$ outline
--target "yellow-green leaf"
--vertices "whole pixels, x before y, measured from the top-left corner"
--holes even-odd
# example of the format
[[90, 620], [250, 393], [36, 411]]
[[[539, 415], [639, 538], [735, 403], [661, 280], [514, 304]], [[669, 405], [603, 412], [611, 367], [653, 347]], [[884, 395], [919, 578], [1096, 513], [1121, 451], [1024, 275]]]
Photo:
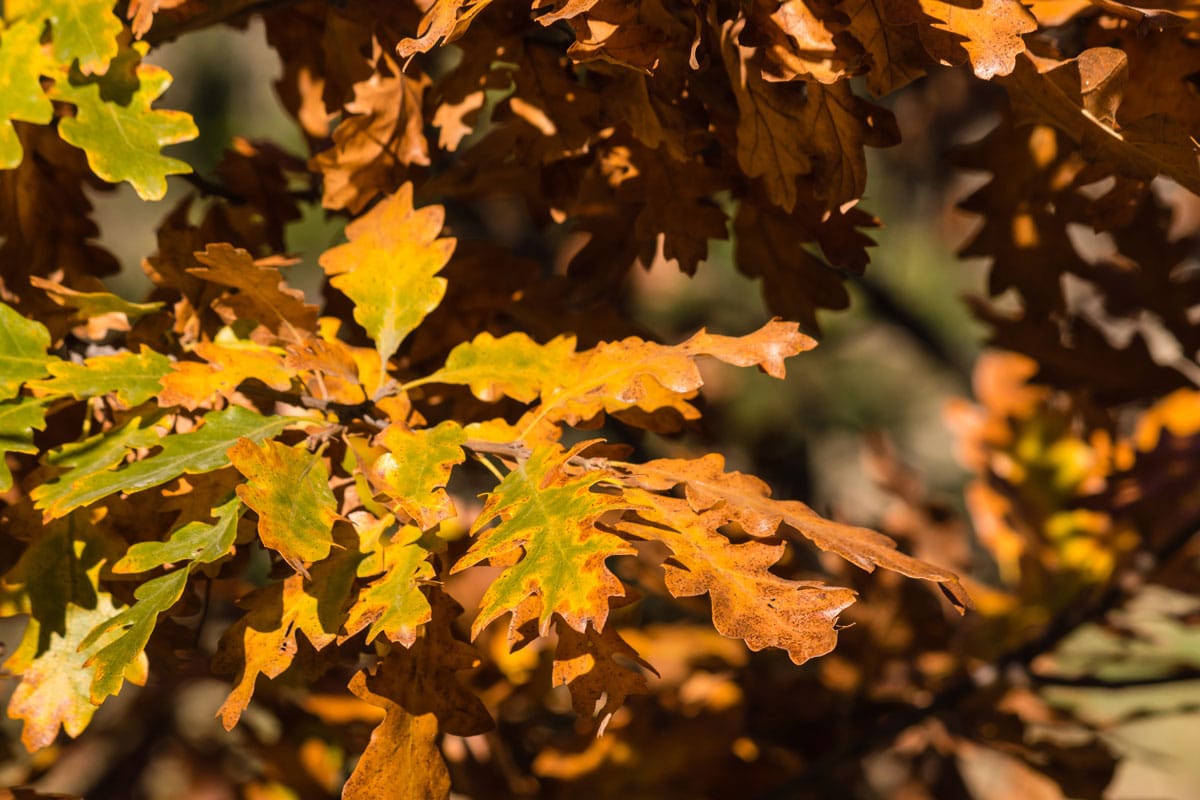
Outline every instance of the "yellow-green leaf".
[[24, 155], [12, 120], [43, 124], [50, 122], [54, 108], [41, 87], [40, 76], [51, 63], [44, 53], [40, 40], [43, 25], [34, 21], [20, 20], [5, 30], [0, 27], [0, 169], [10, 169], [19, 165]]
[[165, 542], [141, 542], [134, 544], [118, 562], [113, 565], [113, 571], [118, 574], [143, 572], [180, 562], [189, 562], [189, 569], [218, 560], [232, 549], [237, 531], [237, 523], [245, 509], [239, 498], [233, 497], [211, 510], [216, 522], [191, 521], [171, 532]]
[[30, 382], [30, 389], [53, 396], [71, 395], [79, 399], [115, 392], [118, 399], [128, 407], [139, 405], [157, 394], [161, 389], [161, 378], [171, 370], [171, 363], [169, 359], [143, 345], [139, 354], [128, 351], [113, 355], [98, 356], [85, 360], [83, 364], [61, 361], [48, 365], [52, 378]]
[[55, 58], [66, 67], [77, 59], [80, 71], [84, 74], [103, 74], [118, 51], [117, 37], [124, 26], [114, 13], [112, 0], [9, 0], [5, 4], [5, 14], [9, 20], [24, 18], [38, 27], [39, 35], [45, 22], [49, 21], [52, 27], [52, 47]]
[[[8, 715], [25, 721], [22, 738], [27, 748], [33, 751], [53, 744], [61, 726], [73, 738], [85, 729], [97, 707], [90, 701], [94, 669], [86, 665], [87, 655], [79, 650], [89, 631], [118, 613], [110, 595], [98, 587], [99, 572], [107, 553], [101, 542], [61, 521], [43, 528], [22, 555], [16, 566], [3, 577], [3, 594], [8, 601], [3, 612], [30, 614], [24, 636], [3, 667], [22, 678], [9, 700]], [[145, 682], [147, 666], [144, 656], [129, 661], [123, 678], [138, 684]], [[101, 647], [110, 640], [106, 636], [98, 641]]]
[[383, 200], [370, 211], [347, 226], [346, 232], [349, 242], [329, 250], [320, 257], [320, 264], [331, 278], [330, 283], [353, 301], [355, 319], [375, 341], [381, 364], [381, 375], [386, 374], [387, 362], [410, 332], [439, 304], [446, 291], [446, 280], [435, 276], [447, 263], [455, 247], [455, 239], [438, 237], [444, 220], [443, 208], [436, 205], [414, 210], [412, 185], [406, 183], [393, 195]]
[[3, 454], [10, 452], [32, 454], [38, 451], [33, 442], [33, 430], [43, 430], [45, 426], [45, 408], [48, 401], [41, 399], [27, 397], [0, 402], [0, 492], [5, 492], [12, 487], [12, 476]]
[[302, 561], [317, 561], [328, 556], [332, 542], [332, 526], [338, 518], [336, 501], [329, 487], [329, 472], [320, 453], [312, 453], [302, 446], [290, 447], [269, 439], [260, 445], [243, 438], [227, 451], [230, 460], [249, 482], [237, 487], [237, 494], [247, 506], [259, 514], [258, 532], [263, 545], [276, 551], [299, 572], [307, 574]]
[[360, 527], [360, 549], [367, 554], [356, 570], [359, 577], [381, 576], [362, 589], [349, 611], [341, 640], [350, 638], [369, 626], [366, 640], [368, 644], [382, 633], [390, 640], [409, 647], [415, 642], [417, 629], [431, 619], [431, 606], [420, 589], [421, 583], [435, 578], [433, 566], [429, 561], [430, 551], [421, 545], [422, 531], [413, 526], [396, 527], [393, 519], [389, 514], [385, 519]]
[[594, 491], [605, 477], [597, 472], [571, 477], [563, 467], [581, 448], [566, 451], [554, 444], [536, 449], [527, 460], [517, 465], [492, 492], [471, 530], [476, 542], [451, 570], [456, 572], [489, 559], [507, 566], [486, 591], [471, 630], [474, 637], [493, 620], [528, 600], [537, 606], [531, 613], [537, 618], [540, 635], [547, 635], [553, 613], [559, 614], [570, 626], [583, 633], [589, 622], [601, 631], [609, 614], [609, 597], [624, 595], [623, 585], [604, 565], [607, 558], [636, 552], [625, 541], [596, 527], [598, 520], [613, 510], [634, 508], [618, 496]]
[[85, 151], [89, 165], [94, 173], [103, 179], [115, 183], [127, 180], [143, 200], [159, 200], [166, 194], [168, 175], [190, 173], [192, 168], [186, 163], [160, 154], [161, 147], [195, 139], [198, 131], [190, 115], [179, 111], [152, 109], [151, 105], [171, 84], [171, 75], [158, 66], [142, 64], [136, 68], [140, 84], [127, 105], [104, 101], [99, 83], [75, 85], [61, 79], [52, 89], [52, 98], [76, 105], [76, 116], [61, 119], [58, 133], [67, 142]]
[[[241, 438], [258, 441], [278, 433], [297, 419], [278, 416], [265, 417], [237, 406], [205, 415], [203, 427], [192, 432], [161, 437], [154, 428], [127, 430], [138, 421], [127, 424], [114, 442], [112, 432], [87, 440], [86, 446], [68, 446], [54, 462], [72, 468], [56, 479], [39, 486], [32, 494], [36, 507], [42, 510], [47, 518], [61, 517], [73, 510], [118, 492], [132, 493], [158, 486], [182, 475], [210, 472], [228, 465], [227, 450]], [[129, 449], [151, 445], [161, 443], [161, 451], [148, 458], [114, 469]]]
[[465, 457], [462, 446], [466, 440], [466, 434], [458, 423], [448, 420], [431, 429], [409, 430], [393, 424], [379, 435], [378, 443], [387, 449], [370, 468], [369, 474], [373, 487], [389, 496], [398, 508], [414, 520], [424, 531], [457, 514], [453, 502], [444, 489], [454, 466], [462, 462]]
[[16, 396], [24, 382], [42, 377], [47, 374], [49, 363], [59, 360], [46, 352], [50, 344], [50, 337], [46, 328], [34, 320], [28, 319], [6, 304], [0, 302], [0, 400], [6, 400]]
[[145, 658], [144, 651], [160, 614], [170, 609], [182, 596], [188, 577], [188, 570], [181, 569], [150, 580], [140, 585], [134, 592], [135, 604], [95, 625], [78, 646], [86, 659], [82, 665], [93, 671], [89, 692], [90, 701], [98, 705], [107, 697], [118, 693], [131, 669]]
[[456, 346], [448, 355], [445, 365], [435, 373], [422, 381], [467, 385], [474, 395], [487, 402], [493, 402], [505, 396], [527, 403], [534, 401], [545, 389], [561, 381], [564, 369], [570, 366], [575, 355], [575, 340], [573, 336], [559, 336], [544, 345], [539, 344], [523, 333], [513, 333], [497, 339], [485, 331], [471, 341]]

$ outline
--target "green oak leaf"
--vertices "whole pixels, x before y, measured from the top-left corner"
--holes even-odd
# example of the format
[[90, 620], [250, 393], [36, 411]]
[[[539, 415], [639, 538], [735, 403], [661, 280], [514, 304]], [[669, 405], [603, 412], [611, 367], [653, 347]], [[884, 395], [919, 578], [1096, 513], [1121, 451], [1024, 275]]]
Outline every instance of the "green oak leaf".
[[170, 609], [181, 598], [188, 579], [189, 570], [181, 569], [147, 581], [134, 590], [135, 604], [95, 625], [77, 646], [84, 658], [82, 666], [92, 671], [88, 694], [90, 701], [97, 706], [106, 698], [119, 692], [131, 667], [144, 657], [144, 650], [155, 628], [159, 615]]
[[43, 25], [29, 20], [20, 20], [5, 30], [0, 30], [0, 169], [10, 169], [19, 165], [23, 157], [23, 151], [12, 120], [41, 124], [49, 123], [53, 116], [53, 107], [41, 86], [40, 77], [53, 64], [45, 54], [40, 41]]
[[[72, 465], [63, 461], [58, 462], [73, 467], [55, 480], [38, 487], [31, 495], [47, 519], [56, 518], [118, 492], [133, 493], [157, 486], [183, 475], [210, 472], [230, 464], [226, 451], [242, 438], [258, 441], [275, 435], [298, 420], [289, 417], [271, 416], [265, 417], [241, 407], [234, 406], [205, 416], [203, 427], [192, 432], [159, 437], [153, 428], [141, 429], [138, 434], [150, 432], [153, 437], [149, 442], [139, 439], [135, 447], [143, 447], [152, 442], [161, 445], [161, 451], [145, 459], [114, 469], [111, 463], [98, 470], [90, 463]], [[107, 449], [112, 446], [100, 441], [93, 447]]]
[[33, 430], [43, 430], [45, 426], [45, 410], [48, 400], [26, 397], [0, 403], [0, 492], [6, 492], [12, 487], [12, 475], [3, 456], [9, 452], [31, 454], [37, 453], [38, 449], [33, 443]]
[[166, 565], [185, 561], [189, 562], [188, 569], [216, 561], [228, 553], [233, 546], [237, 531], [237, 523], [246, 509], [237, 497], [232, 497], [224, 503], [211, 510], [216, 522], [191, 521], [171, 532], [165, 542], [140, 542], [133, 545], [113, 567], [114, 573], [120, 574], [144, 572]]
[[[48, 464], [67, 470], [66, 475], [93, 475], [112, 470], [125, 460], [130, 450], [151, 446], [161, 438], [159, 433], [149, 422], [145, 428], [139, 427], [142, 417], [134, 417], [123, 425], [80, 441], [68, 443], [50, 452], [45, 459]], [[35, 487], [31, 492], [32, 499], [43, 509], [54, 509], [62, 499], [68, 497], [75, 488], [71, 480], [56, 478]], [[64, 516], [69, 510], [49, 515], [55, 518]]]
[[24, 17], [37, 26], [39, 34], [46, 21], [52, 25], [52, 47], [55, 58], [66, 67], [78, 58], [79, 69], [85, 75], [105, 73], [111, 60], [118, 54], [117, 38], [123, 29], [122, 21], [113, 13], [113, 0], [6, 0], [5, 13], [9, 21]]
[[98, 704], [106, 698], [119, 692], [130, 664], [135, 663], [143, 653], [160, 615], [168, 610], [181, 598], [189, 576], [198, 566], [218, 560], [232, 548], [244, 506], [235, 496], [225, 502], [211, 511], [217, 522], [192, 521], [175, 530], [165, 542], [145, 542], [134, 544], [112, 569], [117, 574], [142, 572], [179, 561], [188, 561], [185, 567], [147, 581], [137, 588], [134, 595], [137, 602], [94, 628], [79, 646], [89, 654], [85, 666], [95, 668], [91, 691], [91, 702]]
[[617, 495], [593, 492], [604, 476], [588, 472], [573, 478], [562, 468], [587, 442], [567, 452], [555, 445], [537, 448], [528, 459], [512, 470], [490, 494], [471, 531], [477, 540], [452, 569], [452, 574], [491, 558], [508, 565], [492, 583], [481, 600], [479, 613], [472, 626], [473, 638], [493, 620], [534, 597], [540, 635], [546, 635], [554, 612], [582, 634], [590, 622], [599, 631], [607, 619], [610, 597], [625, 594], [620, 581], [605, 567], [606, 558], [636, 553], [623, 539], [595, 527], [600, 518], [611, 511], [634, 508]]
[[16, 396], [22, 383], [46, 376], [49, 362], [58, 362], [57, 358], [46, 354], [50, 343], [49, 333], [43, 325], [25, 317], [8, 305], [0, 302], [0, 400], [6, 400]]
[[151, 105], [171, 83], [171, 74], [159, 67], [143, 64], [136, 68], [140, 84], [127, 106], [102, 99], [98, 82], [74, 85], [64, 80], [55, 84], [51, 97], [76, 105], [76, 116], [63, 119], [59, 125], [59, 135], [67, 142], [84, 150], [91, 170], [101, 178], [114, 183], [128, 181], [143, 200], [160, 200], [167, 189], [166, 175], [191, 173], [191, 167], [185, 162], [160, 154], [161, 147], [195, 139], [198, 131], [190, 115], [179, 111], [152, 109]]
[[160, 379], [172, 369], [170, 359], [142, 345], [140, 353], [125, 352], [114, 355], [99, 356], [87, 359], [84, 363], [60, 362], [48, 365], [52, 378], [30, 382], [29, 388], [54, 396], [70, 395], [80, 399], [115, 392], [118, 399], [128, 407], [138, 406], [162, 391]]

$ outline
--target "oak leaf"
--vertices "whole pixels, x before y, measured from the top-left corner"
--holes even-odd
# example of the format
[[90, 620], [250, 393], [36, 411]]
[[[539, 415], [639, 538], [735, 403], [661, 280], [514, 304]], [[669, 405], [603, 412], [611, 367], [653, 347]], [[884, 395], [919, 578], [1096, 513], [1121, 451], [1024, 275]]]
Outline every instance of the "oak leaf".
[[427, 75], [406, 73], [386, 55], [380, 60], [389, 68], [387, 74], [378, 69], [366, 80], [354, 85], [354, 100], [345, 104], [346, 115], [333, 131], [333, 146], [312, 158], [312, 167], [324, 175], [323, 207], [331, 209], [346, 209], [357, 215], [376, 197], [400, 183], [409, 165], [429, 166], [429, 147], [424, 134], [425, 122], [422, 110], [424, 96], [431, 83]]
[[188, 173], [192, 171], [188, 163], [160, 154], [161, 147], [194, 139], [199, 133], [190, 115], [179, 111], [152, 109], [151, 105], [171, 84], [171, 76], [163, 68], [142, 63], [137, 68], [138, 87], [127, 105], [106, 101], [101, 94], [101, 86], [96, 82], [74, 85], [65, 80], [58, 80], [51, 91], [52, 99], [68, 102], [76, 106], [76, 115], [60, 120], [58, 131], [63, 140], [83, 150], [93, 173], [110, 182], [128, 181], [143, 200], [159, 200], [166, 194], [168, 175]]
[[[651, 412], [670, 407], [691, 420], [700, 414], [688, 401], [704, 383], [695, 359], [706, 355], [736, 366], [756, 366], [779, 379], [785, 375], [784, 359], [814, 347], [816, 342], [798, 331], [796, 324], [773, 321], [742, 338], [714, 335], [702, 330], [679, 345], [666, 346], [633, 337], [615, 342], [602, 342], [594, 348], [573, 354], [574, 340], [562, 337], [539, 346], [523, 334], [511, 334], [498, 340], [486, 334], [453, 350], [447, 359], [447, 367], [419, 381], [466, 384], [483, 400], [497, 400], [497, 394], [507, 394], [526, 403], [535, 392], [541, 401], [516, 424], [520, 437], [532, 440], [555, 438], [552, 425], [562, 420], [572, 425], [591, 419], [601, 412], [617, 413], [634, 409]], [[497, 354], [506, 354], [508, 362], [491, 362]], [[511, 369], [498, 369], [499, 363], [512, 364]]]
[[307, 575], [303, 562], [319, 561], [328, 555], [332, 544], [333, 523], [338, 519], [337, 504], [329, 485], [329, 473], [321, 453], [311, 453], [302, 445], [291, 447], [270, 439], [258, 443], [243, 437], [227, 450], [229, 461], [248, 481], [236, 489], [238, 497], [259, 516], [257, 531], [263, 545], [275, 551], [298, 572]]
[[183, 595], [189, 573], [185, 568], [149, 580], [139, 585], [134, 593], [135, 603], [93, 627], [79, 644], [78, 649], [87, 657], [82, 666], [91, 668], [94, 672], [89, 690], [91, 703], [98, 705], [107, 697], [118, 693], [131, 669], [136, 670], [140, 660], [145, 660], [144, 651], [157, 623], [159, 615], [169, 610]]
[[39, 322], [27, 318], [5, 303], [0, 302], [0, 400], [6, 400], [17, 396], [23, 383], [43, 377], [48, 373], [50, 362], [59, 360], [46, 352], [50, 344], [49, 332]]
[[610, 715], [622, 706], [629, 695], [647, 693], [647, 680], [637, 665], [654, 673], [654, 668], [638, 656], [637, 652], [620, 635], [614, 625], [607, 625], [600, 633], [590, 626], [582, 633], [561, 622], [556, 627], [558, 642], [555, 650], [552, 677], [552, 686], [567, 686], [571, 694], [573, 708], [580, 717], [587, 719], [598, 717], [603, 725]]
[[[473, 638], [496, 618], [517, 608], [527, 597], [535, 598], [539, 635], [547, 635], [552, 615], [559, 614], [568, 625], [582, 632], [589, 623], [602, 630], [608, 615], [609, 597], [625, 595], [623, 586], [604, 564], [607, 558], [636, 552], [623, 540], [596, 525], [608, 513], [631, 508], [622, 498], [596, 491], [604, 476], [595, 472], [572, 477], [564, 467], [583, 446], [567, 451], [553, 444], [535, 449], [528, 459], [518, 464], [491, 492], [471, 531], [475, 542], [451, 569], [456, 573], [487, 560], [506, 566], [485, 592], [472, 628]], [[510, 641], [516, 633], [510, 628]]]
[[39, 448], [33, 443], [33, 430], [45, 430], [45, 414], [48, 400], [27, 397], [0, 402], [0, 493], [7, 492], [12, 486], [13, 477], [5, 457], [6, 453], [36, 454]]
[[237, 723], [253, 695], [257, 676], [278, 677], [290, 666], [297, 652], [297, 634], [302, 633], [317, 651], [335, 642], [344, 617], [344, 607], [348, 600], [361, 554], [353, 550], [343, 550], [312, 566], [310, 579], [298, 573], [255, 591], [241, 602], [248, 612], [222, 635], [213, 659], [213, 669], [219, 672], [238, 672], [238, 677], [233, 689], [217, 713], [226, 730], [231, 730]]
[[987, 80], [1012, 73], [1016, 58], [1026, 50], [1022, 35], [1037, 31], [1037, 21], [1019, 0], [981, 0], [977, 3], [967, 4], [945, 0], [884, 0], [887, 21], [896, 25], [915, 25], [924, 46], [931, 57], [941, 63], [954, 65], [969, 62], [976, 77]]
[[79, 69], [84, 75], [103, 74], [108, 70], [109, 63], [118, 53], [117, 38], [123, 27], [120, 20], [113, 12], [113, 4], [107, 0], [8, 0], [4, 14], [10, 20], [23, 18], [35, 23], [39, 31], [48, 22], [52, 28], [52, 50], [56, 60], [68, 68], [77, 58]]
[[287, 366], [284, 356], [276, 349], [219, 335], [216, 342], [199, 342], [192, 350], [207, 362], [177, 361], [161, 380], [162, 388], [158, 395], [159, 404], [165, 407], [177, 405], [190, 410], [194, 410], [210, 402], [215, 395], [229, 399], [243, 382], [253, 378], [278, 391], [290, 389], [295, 372]]
[[1026, 54], [1019, 58], [1014, 72], [1001, 82], [1010, 89], [1016, 118], [1023, 123], [1044, 122], [1053, 125], [1080, 144], [1085, 154], [1107, 168], [1130, 177], [1150, 180], [1162, 173], [1194, 192], [1200, 192], [1200, 148], [1183, 127], [1170, 116], [1170, 110], [1142, 117], [1128, 124], [1119, 123], [1119, 111], [1127, 79], [1127, 56], [1119, 49], [1099, 47], [1085, 50], [1077, 58], [1061, 61], [1039, 58]]
[[127, 407], [141, 405], [162, 390], [161, 380], [172, 367], [169, 359], [143, 345], [139, 354], [129, 351], [112, 355], [91, 357], [81, 364], [59, 361], [48, 364], [50, 378], [29, 382], [28, 387], [40, 395], [53, 396], [68, 395], [80, 399], [114, 393], [119, 401]]
[[398, 509], [409, 516], [424, 531], [456, 515], [455, 505], [445, 490], [452, 468], [466, 459], [462, 447], [466, 440], [466, 434], [458, 423], [448, 420], [433, 428], [408, 430], [396, 425], [389, 426], [379, 436], [376, 443], [387, 449], [369, 468], [368, 475], [375, 488], [388, 496]]
[[836, 622], [838, 614], [854, 602], [854, 591], [817, 582], [787, 580], [769, 572], [785, 551], [783, 542], [772, 545], [757, 541], [735, 544], [716, 531], [730, 521], [729, 509], [722, 507], [697, 512], [687, 500], [657, 496], [644, 496], [634, 491], [625, 495], [645, 508], [639, 512], [651, 525], [622, 524], [620, 529], [632, 535], [664, 543], [673, 554], [664, 567], [667, 588], [676, 597], [710, 594], [714, 627], [725, 636], [744, 639], [751, 651], [771, 646], [786, 650], [796, 665], [832, 651], [836, 643]]
[[207, 281], [238, 289], [237, 294], [224, 296], [212, 303], [227, 324], [237, 321], [255, 320], [274, 331], [283, 338], [293, 341], [300, 340], [300, 332], [315, 329], [317, 319], [317, 307], [305, 303], [303, 291], [286, 287], [279, 268], [296, 262], [275, 257], [256, 260], [245, 250], [221, 243], [208, 245], [204, 251], [195, 253], [195, 258], [203, 267], [189, 268], [188, 272]]
[[688, 502], [695, 513], [718, 509], [727, 522], [735, 522], [749, 535], [755, 537], [785, 536], [793, 529], [821, 549], [836, 554], [868, 572], [880, 567], [914, 578], [932, 581], [961, 611], [972, 603], [957, 576], [948, 570], [921, 561], [898, 550], [894, 541], [878, 532], [825, 519], [801, 502], [771, 499], [769, 487], [756, 477], [736, 472], [724, 472], [724, 458], [717, 453], [693, 460], [661, 459], [637, 465], [621, 465], [634, 480], [649, 489], [662, 491], [684, 485]]
[[215, 522], [191, 520], [169, 533], [165, 541], [139, 542], [131, 546], [121, 559], [113, 564], [113, 573], [128, 574], [143, 572], [167, 565], [187, 562], [189, 570], [201, 565], [215, 562], [227, 554], [232, 549], [237, 531], [237, 523], [246, 509], [238, 498], [233, 497], [210, 510]]
[[354, 317], [376, 343], [382, 375], [386, 375], [388, 361], [403, 341], [440, 302], [446, 290], [446, 280], [435, 276], [445, 265], [454, 249], [455, 239], [439, 237], [445, 215], [440, 205], [414, 209], [412, 184], [405, 183], [397, 192], [345, 227], [349, 242], [324, 252], [319, 263], [330, 277], [330, 283], [354, 302]]
[[350, 680], [349, 689], [355, 696], [385, 710], [385, 717], [372, 732], [366, 748], [342, 789], [343, 800], [374, 800], [383, 796], [400, 800], [426, 800], [449, 797], [451, 786], [450, 776], [437, 743], [438, 727], [437, 719], [432, 714], [414, 715], [395, 702], [369, 690], [365, 673], [359, 671]]
[[[52, 462], [70, 468], [59, 477], [37, 487], [31, 495], [47, 519], [62, 517], [74, 509], [88, 505], [118, 492], [133, 493], [161, 485], [182, 475], [210, 472], [228, 464], [227, 450], [242, 438], [257, 441], [273, 436], [298, 420], [280, 416], [265, 417], [240, 407], [231, 407], [205, 416], [203, 426], [192, 432], [161, 437], [153, 425], [140, 429], [136, 418], [121, 428], [85, 441], [79, 445], [64, 447]], [[161, 444], [159, 452], [142, 460], [114, 469], [126, 456], [129, 450]]]
[[53, 118], [53, 108], [41, 85], [40, 75], [52, 70], [53, 63], [45, 54], [40, 41], [43, 25], [33, 20], [18, 20], [5, 29], [0, 21], [0, 169], [10, 169], [21, 163], [23, 151], [12, 120], [45, 125]]
[[[90, 631], [118, 612], [110, 595], [99, 587], [99, 573], [108, 548], [102, 540], [85, 530], [76, 530], [74, 521], [52, 523], [43, 528], [28, 546], [17, 563], [0, 581], [0, 614], [29, 614], [23, 638], [5, 662], [3, 668], [22, 677], [9, 700], [8, 715], [25, 721], [21, 739], [31, 751], [52, 745], [61, 726], [72, 738], [81, 734], [97, 709], [90, 699], [95, 667], [86, 665], [88, 654], [79, 649]], [[124, 667], [123, 678], [137, 684], [145, 683], [148, 663], [143, 655], [133, 659]], [[99, 641], [103, 646], [112, 638], [110, 634]]]
[[416, 38], [406, 38], [398, 43], [397, 52], [400, 57], [406, 59], [419, 52], [427, 52], [439, 43], [443, 44], [453, 42], [465, 33], [472, 20], [494, 0], [436, 0], [428, 8], [420, 22]]
[[492, 730], [494, 723], [485, 705], [476, 694], [459, 680], [458, 672], [479, 666], [481, 660], [473, 647], [455, 637], [452, 624], [462, 611], [461, 606], [441, 590], [430, 585], [426, 590], [431, 615], [421, 634], [410, 647], [392, 648], [371, 676], [366, 678], [366, 685], [371, 691], [387, 698], [414, 715], [432, 714], [443, 732], [463, 736], [477, 735]]
[[390, 514], [381, 519], [365, 521], [354, 519], [360, 538], [360, 551], [366, 555], [359, 564], [356, 575], [361, 578], [378, 577], [361, 589], [349, 610], [339, 642], [349, 638], [367, 628], [366, 642], [371, 644], [381, 633], [391, 640], [409, 648], [417, 641], [417, 630], [430, 621], [432, 612], [428, 601], [420, 588], [422, 584], [434, 579], [435, 571], [429, 560], [430, 551], [422, 542], [422, 530], [410, 525], [398, 526]]

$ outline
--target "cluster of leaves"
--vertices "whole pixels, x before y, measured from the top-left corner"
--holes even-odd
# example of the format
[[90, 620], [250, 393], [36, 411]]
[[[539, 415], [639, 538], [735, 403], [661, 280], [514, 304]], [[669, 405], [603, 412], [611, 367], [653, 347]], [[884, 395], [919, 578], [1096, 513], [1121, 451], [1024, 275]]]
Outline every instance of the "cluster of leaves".
[[[1200, 395], [1188, 388], [1198, 348], [1195, 282], [1198, 101], [1193, 83], [1196, 11], [1065, 0], [758, 2], [436, 0], [432, 4], [223, 0], [7, 2], [0, 42], [0, 280], [1, 614], [29, 620], [4, 666], [17, 679], [8, 706], [30, 751], [82, 734], [102, 704], [129, 683], [162, 700], [213, 671], [234, 676], [217, 713], [227, 731], [263, 703], [297, 725], [286, 735], [255, 730], [246, 796], [442, 797], [454, 786], [477, 797], [563, 792], [580, 796], [823, 792], [836, 778], [886, 795], [913, 786], [946, 797], [1000, 759], [1024, 780], [1048, 774], [1069, 793], [1095, 796], [1112, 775], [1114, 757], [1095, 732], [1024, 684], [1061, 679], [1052, 657], [1068, 633], [1124, 604], [1147, 579], [1179, 588], [1197, 519]], [[717, 456], [644, 458], [644, 432], [672, 435], [699, 421], [708, 360], [784, 377], [784, 361], [814, 347], [818, 310], [847, 306], [845, 280], [863, 272], [875, 217], [857, 206], [866, 186], [866, 148], [898, 143], [896, 118], [871, 100], [957, 65], [1007, 90], [999, 127], [957, 153], [958, 165], [993, 175], [963, 206], [985, 218], [963, 255], [991, 258], [990, 291], [1018, 302], [972, 301], [1005, 353], [978, 365], [978, 407], [956, 406], [972, 521], [996, 574], [976, 565], [965, 522], [928, 497], [895, 457], [877, 453], [878, 481], [895, 503], [877, 532], [824, 518]], [[145, 303], [113, 296], [99, 280], [118, 266], [98, 245], [85, 189], [127, 180], [145, 200], [163, 197], [167, 177], [190, 169], [159, 150], [197, 134], [188, 115], [151, 109], [170, 77], [140, 60], [154, 44], [259, 14], [284, 67], [276, 88], [309, 144], [307, 161], [268, 143], [235, 142], [211, 180], [167, 215], [144, 271], [156, 288]], [[690, 275], [728, 237], [738, 270], [758, 279], [777, 319], [742, 337], [700, 332], [673, 346], [650, 341], [612, 300], [630, 269], [668, 261]], [[308, 197], [345, 220], [345, 242], [321, 254], [325, 298], [320, 309], [284, 281], [285, 228]], [[888, 754], [899, 762], [881, 779], [864, 757], [912, 729]], [[822, 655], [815, 669], [789, 670], [732, 642], [802, 663]], [[968, 588], [981, 612], [959, 626], [945, 609], [968, 606]], [[519, 212], [507, 228], [486, 212], [503, 201]], [[859, 624], [835, 656], [839, 619]], [[1121, 343], [1111, 332], [1121, 321], [1137, 329]]]

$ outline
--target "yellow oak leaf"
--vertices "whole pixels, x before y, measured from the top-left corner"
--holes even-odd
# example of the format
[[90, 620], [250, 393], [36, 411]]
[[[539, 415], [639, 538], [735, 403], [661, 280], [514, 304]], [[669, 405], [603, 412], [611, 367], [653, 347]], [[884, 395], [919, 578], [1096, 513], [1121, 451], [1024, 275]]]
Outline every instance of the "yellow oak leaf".
[[446, 280], [435, 276], [447, 263], [455, 247], [455, 239], [439, 237], [445, 213], [439, 205], [414, 209], [412, 184], [406, 183], [397, 192], [345, 227], [348, 242], [324, 253], [319, 260], [334, 287], [341, 291], [355, 304], [354, 318], [375, 341], [379, 357], [381, 377], [386, 374], [388, 361], [403, 341], [440, 302], [446, 291]]

